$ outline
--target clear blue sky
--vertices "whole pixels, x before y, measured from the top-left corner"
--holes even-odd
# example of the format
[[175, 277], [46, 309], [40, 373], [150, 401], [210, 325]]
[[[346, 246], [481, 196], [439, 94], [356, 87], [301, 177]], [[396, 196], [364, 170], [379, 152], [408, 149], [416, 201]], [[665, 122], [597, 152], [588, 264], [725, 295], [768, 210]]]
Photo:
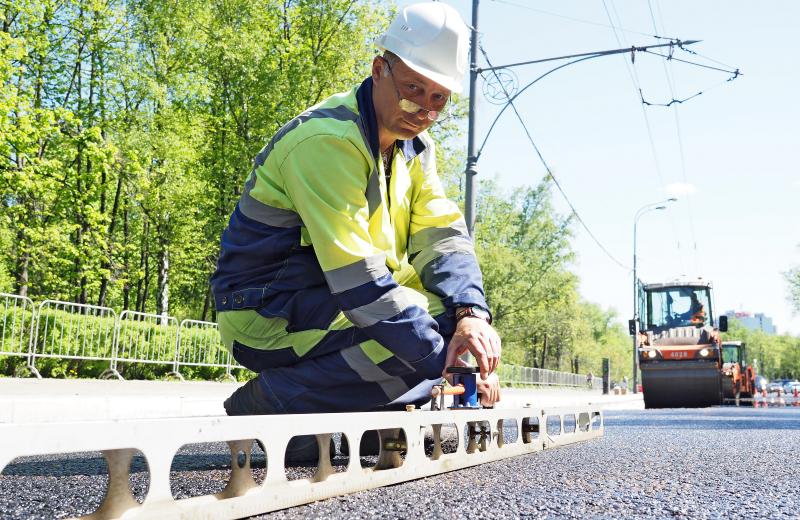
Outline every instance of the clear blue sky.
[[[479, 23], [482, 43], [494, 65], [581, 52], [656, 43], [651, 34], [704, 41], [691, 48], [705, 56], [740, 69], [744, 75], [737, 80], [719, 85], [730, 76], [638, 53], [631, 69], [629, 55], [602, 58], [564, 68], [531, 88], [518, 99], [518, 107], [542, 153], [582, 218], [610, 253], [629, 268], [625, 270], [609, 259], [581, 228], [576, 228], [577, 271], [585, 299], [616, 309], [624, 320], [631, 316], [633, 217], [638, 207], [676, 195], [681, 199], [667, 210], [650, 212], [639, 220], [639, 275], [645, 282], [666, 281], [679, 276], [702, 277], [715, 283], [717, 310], [731, 309], [764, 313], [773, 318], [780, 331], [800, 334], [800, 318], [792, 315], [782, 272], [800, 263], [800, 175], [798, 171], [800, 105], [796, 94], [800, 88], [800, 45], [797, 38], [800, 2], [789, 1], [589, 0], [583, 1], [481, 0]], [[497, 176], [506, 186], [537, 183], [545, 172], [512, 112], [508, 110], [494, 131], [478, 165], [481, 177]], [[703, 90], [704, 94], [673, 108], [649, 107], [644, 114], [633, 79], [637, 78], [647, 101], [665, 102], [672, 98], [669, 80], [679, 100]], [[479, 96], [479, 136], [483, 137], [498, 108]], [[515, 68], [521, 86], [556, 64]], [[471, 0], [447, 0], [470, 22]], [[714, 62], [680, 52], [674, 56], [716, 66]], [[562, 196], [555, 194], [556, 205], [566, 212]], [[618, 29], [615, 37], [607, 12]]]

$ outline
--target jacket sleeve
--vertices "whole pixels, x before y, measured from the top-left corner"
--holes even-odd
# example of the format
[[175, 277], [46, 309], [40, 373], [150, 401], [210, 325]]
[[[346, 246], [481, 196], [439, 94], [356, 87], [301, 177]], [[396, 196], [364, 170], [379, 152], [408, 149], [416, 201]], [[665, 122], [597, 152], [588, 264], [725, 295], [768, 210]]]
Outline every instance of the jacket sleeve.
[[367, 192], [371, 177], [378, 174], [370, 160], [348, 139], [330, 135], [317, 135], [298, 143], [280, 166], [284, 187], [305, 227], [331, 292], [341, 310], [353, 324], [390, 351], [397, 359], [383, 360], [379, 367], [391, 375], [400, 375], [414, 371], [431, 378], [440, 376], [445, 355], [444, 342], [438, 331], [438, 325], [424, 309], [414, 303], [407, 289], [398, 285], [387, 268], [385, 254], [373, 245], [369, 232], [370, 209]]
[[444, 305], [452, 312], [458, 306], [477, 306], [489, 312], [484, 293], [481, 273], [475, 254], [472, 240], [467, 231], [465, 220], [456, 204], [446, 197], [436, 171], [434, 145], [430, 139], [426, 139], [426, 148], [420, 156], [421, 180], [418, 184], [412, 203], [411, 214], [411, 225], [408, 251], [410, 261], [426, 289], [441, 297]]

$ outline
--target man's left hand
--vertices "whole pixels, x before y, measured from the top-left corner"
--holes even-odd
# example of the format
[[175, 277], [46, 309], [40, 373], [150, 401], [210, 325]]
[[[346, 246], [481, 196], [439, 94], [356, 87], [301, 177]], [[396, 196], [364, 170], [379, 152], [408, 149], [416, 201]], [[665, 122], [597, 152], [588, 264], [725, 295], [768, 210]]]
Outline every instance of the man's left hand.
[[487, 379], [478, 379], [477, 384], [477, 392], [480, 396], [480, 402], [483, 407], [493, 407], [496, 402], [500, 401], [500, 386], [499, 379], [496, 373], [492, 373]]

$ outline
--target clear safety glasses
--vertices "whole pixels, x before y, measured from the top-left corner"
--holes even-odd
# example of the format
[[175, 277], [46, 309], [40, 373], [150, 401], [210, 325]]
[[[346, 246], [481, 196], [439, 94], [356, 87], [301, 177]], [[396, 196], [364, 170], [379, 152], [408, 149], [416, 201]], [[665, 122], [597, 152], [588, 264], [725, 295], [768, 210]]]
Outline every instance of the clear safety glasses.
[[[436, 109], [428, 109], [411, 100], [404, 98], [399, 89], [394, 79], [393, 71], [391, 65], [388, 60], [383, 59], [388, 68], [395, 91], [398, 98], [398, 102], [400, 109], [409, 114], [416, 114], [422, 111], [430, 121], [444, 120], [450, 117], [449, 108], [447, 105], [449, 98], [445, 100], [440, 108]], [[444, 109], [447, 109], [446, 118], [440, 119], [440, 117]]]

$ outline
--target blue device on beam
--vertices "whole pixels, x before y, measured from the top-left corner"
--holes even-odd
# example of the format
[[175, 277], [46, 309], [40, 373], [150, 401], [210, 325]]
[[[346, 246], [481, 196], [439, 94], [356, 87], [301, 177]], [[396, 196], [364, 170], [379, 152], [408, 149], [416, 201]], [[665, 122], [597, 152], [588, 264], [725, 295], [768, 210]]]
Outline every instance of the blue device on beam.
[[453, 396], [453, 404], [449, 409], [476, 409], [480, 408], [477, 391], [477, 378], [476, 374], [480, 372], [479, 367], [459, 367], [453, 366], [447, 368], [447, 373], [452, 374], [453, 386], [463, 385], [464, 389], [463, 394]]

